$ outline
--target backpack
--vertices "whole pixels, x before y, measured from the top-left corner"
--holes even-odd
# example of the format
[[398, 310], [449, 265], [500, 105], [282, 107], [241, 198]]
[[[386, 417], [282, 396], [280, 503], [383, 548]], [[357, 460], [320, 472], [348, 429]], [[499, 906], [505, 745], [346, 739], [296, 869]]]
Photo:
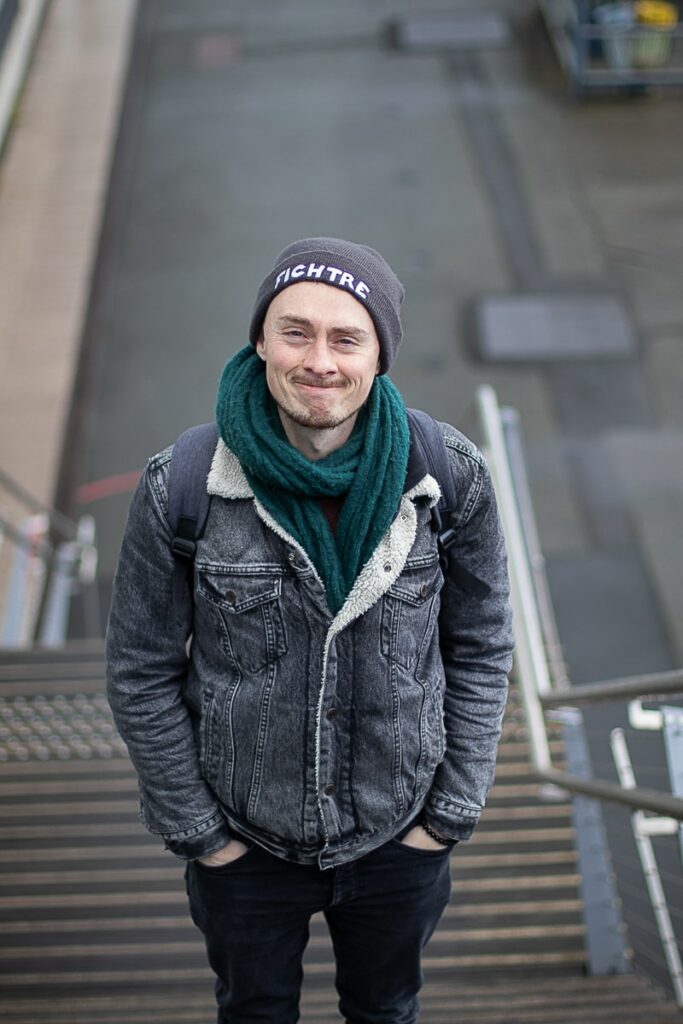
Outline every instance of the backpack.
[[[214, 422], [188, 428], [175, 443], [169, 472], [168, 491], [168, 519], [174, 535], [170, 545], [174, 558], [173, 600], [176, 608], [181, 608], [191, 576], [197, 542], [203, 535], [209, 511], [211, 496], [205, 487], [218, 438], [217, 426]], [[421, 410], [407, 409], [411, 439], [425, 466], [441, 487], [441, 499], [432, 509], [432, 527], [437, 532], [439, 553], [442, 569], [464, 591], [480, 600], [489, 595], [491, 587], [449, 556], [449, 551], [457, 537], [452, 525], [452, 514], [456, 507], [456, 495], [445, 444], [440, 428], [433, 418]]]

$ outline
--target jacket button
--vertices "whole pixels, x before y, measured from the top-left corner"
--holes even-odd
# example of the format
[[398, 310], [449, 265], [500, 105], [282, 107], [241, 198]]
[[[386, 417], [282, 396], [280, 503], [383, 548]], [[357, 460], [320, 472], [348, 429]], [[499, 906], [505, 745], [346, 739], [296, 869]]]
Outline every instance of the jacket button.
[[324, 787], [324, 794], [327, 796], [332, 796], [336, 792], [336, 788], [334, 784], [329, 784]]
[[233, 590], [228, 590], [225, 595], [225, 599], [228, 604], [233, 605], [237, 602], [237, 593]]
[[290, 563], [294, 563], [296, 559], [296, 554], [294, 551], [290, 551], [288, 555], [288, 560], [289, 558]]
[[383, 568], [386, 573], [391, 572], [392, 568], [392, 566], [390, 563], [386, 563]]
[[424, 582], [420, 587], [419, 591], [421, 596], [424, 597], [428, 595], [429, 589], [428, 585]]
[[337, 717], [337, 709], [333, 707], [328, 710], [326, 714], [327, 719], [331, 721]]

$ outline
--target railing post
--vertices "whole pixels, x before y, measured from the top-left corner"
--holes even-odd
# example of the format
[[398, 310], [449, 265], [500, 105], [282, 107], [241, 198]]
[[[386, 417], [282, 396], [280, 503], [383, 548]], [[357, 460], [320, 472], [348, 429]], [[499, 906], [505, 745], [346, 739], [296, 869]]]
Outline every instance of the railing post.
[[[683, 709], [673, 706], [664, 706], [661, 710], [663, 717], [663, 733], [672, 792], [675, 796], [683, 797]], [[679, 824], [678, 831], [681, 856], [683, 861], [683, 825]]]
[[13, 560], [6, 600], [0, 645], [6, 647], [25, 647], [32, 642], [40, 609], [41, 597], [47, 570], [44, 551], [49, 528], [49, 518], [44, 512], [26, 518], [19, 532], [24, 542], [16, 547]]
[[[575, 841], [580, 867], [580, 887], [582, 898], [582, 910], [586, 931], [586, 946], [589, 970], [592, 975], [629, 973], [632, 968], [627, 955], [620, 901], [616, 889], [600, 800], [573, 794], [572, 809], [575, 832]], [[593, 773], [582, 714], [578, 709], [566, 708], [556, 713], [563, 723], [567, 765], [569, 771], [583, 778], [591, 778]]]
[[[636, 810], [630, 815], [634, 837], [664, 954], [669, 971], [677, 1004], [683, 1008], [683, 966], [674, 931], [651, 839], [652, 834], [670, 834], [678, 828], [674, 819], [646, 817], [642, 810]], [[611, 746], [621, 785], [626, 789], [636, 789], [636, 782], [623, 729], [617, 728], [611, 732]]]

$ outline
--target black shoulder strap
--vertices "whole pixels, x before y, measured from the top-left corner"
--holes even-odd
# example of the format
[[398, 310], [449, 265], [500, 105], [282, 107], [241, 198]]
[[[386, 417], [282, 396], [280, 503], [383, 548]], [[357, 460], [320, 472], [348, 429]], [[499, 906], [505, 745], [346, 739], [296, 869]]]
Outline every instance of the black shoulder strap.
[[193, 565], [197, 542], [203, 535], [209, 510], [211, 497], [207, 491], [207, 480], [218, 438], [216, 423], [210, 423], [189, 428], [175, 441], [170, 465], [168, 487], [168, 520], [174, 535], [170, 545], [175, 561], [173, 588], [174, 604], [177, 610], [182, 606], [183, 598], [187, 591], [187, 581]]
[[437, 532], [440, 555], [445, 570], [448, 562], [448, 548], [454, 543], [456, 536], [451, 524], [451, 514], [455, 511], [456, 505], [455, 489], [442, 434], [438, 425], [432, 417], [421, 410], [408, 409], [409, 422], [415, 443], [424, 463], [438, 483], [441, 491], [441, 497], [432, 510], [433, 523]]
[[206, 483], [218, 438], [216, 424], [210, 423], [189, 428], [175, 442], [170, 466], [168, 486], [168, 519], [175, 536], [171, 545], [174, 555], [182, 559], [192, 560], [194, 556], [194, 543], [203, 535], [211, 497], [207, 491]]
[[454, 560], [449, 550], [457, 538], [452, 525], [452, 518], [457, 502], [455, 487], [442, 432], [437, 422], [425, 411], [409, 408], [408, 412], [409, 424], [414, 442], [431, 474], [437, 481], [441, 490], [441, 498], [432, 510], [433, 523], [438, 535], [440, 558], [444, 572], [448, 571], [452, 579], [464, 590], [477, 598], [482, 599], [490, 593], [491, 587]]
[[421, 410], [411, 408], [407, 410], [411, 429], [418, 448], [426, 464], [441, 488], [442, 496], [439, 503], [441, 507], [443, 518], [447, 518], [444, 513], [454, 511], [456, 507], [456, 494], [442, 433], [436, 421], [428, 414]]

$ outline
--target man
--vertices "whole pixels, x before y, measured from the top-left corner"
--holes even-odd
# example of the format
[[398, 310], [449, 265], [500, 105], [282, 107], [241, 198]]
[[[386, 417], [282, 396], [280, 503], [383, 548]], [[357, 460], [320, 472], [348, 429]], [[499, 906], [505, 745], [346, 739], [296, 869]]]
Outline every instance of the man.
[[[442, 571], [431, 509], [441, 492], [416, 451], [402, 397], [386, 375], [400, 345], [402, 286], [379, 252], [334, 238], [311, 238], [287, 246], [259, 289], [247, 345], [225, 366], [216, 406], [219, 439], [206, 485], [213, 498], [205, 531], [198, 544], [186, 609], [178, 615], [168, 512], [168, 480], [172, 448], [151, 459], [131, 507], [115, 584], [107, 644], [109, 700], [139, 775], [143, 820], [173, 853], [188, 861], [186, 876], [192, 917], [204, 934], [216, 981], [219, 1023], [296, 1022], [309, 918], [318, 910], [326, 915], [335, 951], [340, 1012], [352, 1024], [410, 1024], [417, 1020], [421, 952], [450, 897], [449, 852], [455, 843], [470, 837], [492, 779], [512, 650], [504, 547], [490, 479], [479, 451], [451, 426], [442, 428], [457, 499], [450, 567]], [[462, 587], [463, 572], [487, 584], [485, 598]]]

